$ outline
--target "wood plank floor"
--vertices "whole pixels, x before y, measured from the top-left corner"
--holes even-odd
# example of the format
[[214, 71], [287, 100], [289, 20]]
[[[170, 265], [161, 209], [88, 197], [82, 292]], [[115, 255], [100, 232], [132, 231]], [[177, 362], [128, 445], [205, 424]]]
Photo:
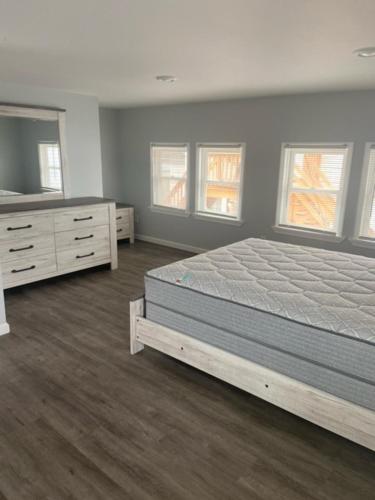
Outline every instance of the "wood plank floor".
[[6, 307], [12, 333], [0, 339], [0, 500], [119, 499], [212, 499], [363, 500], [375, 498], [375, 454], [148, 348], [132, 358], [128, 350], [128, 299], [143, 290], [143, 273], [148, 269], [185, 257], [186, 253], [139, 242], [133, 247], [122, 243], [119, 253], [120, 269], [114, 272], [100, 268], [24, 287], [6, 292]]

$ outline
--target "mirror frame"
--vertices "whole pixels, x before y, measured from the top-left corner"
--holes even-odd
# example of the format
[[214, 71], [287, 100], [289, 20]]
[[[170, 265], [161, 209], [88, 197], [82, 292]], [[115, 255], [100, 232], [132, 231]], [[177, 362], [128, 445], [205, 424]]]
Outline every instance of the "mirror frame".
[[37, 119], [47, 121], [58, 121], [59, 138], [61, 161], [62, 187], [62, 192], [52, 192], [29, 194], [25, 194], [6, 196], [0, 196], [0, 204], [12, 204], [36, 201], [60, 199], [69, 198], [69, 176], [67, 160], [66, 145], [66, 110], [58, 108], [48, 108], [36, 106], [9, 104], [0, 103], [0, 116], [4, 117]]

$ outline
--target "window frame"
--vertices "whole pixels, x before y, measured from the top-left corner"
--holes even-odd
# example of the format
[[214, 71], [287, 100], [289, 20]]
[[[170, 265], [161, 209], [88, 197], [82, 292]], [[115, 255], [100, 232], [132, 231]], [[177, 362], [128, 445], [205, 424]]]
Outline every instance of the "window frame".
[[[222, 222], [233, 225], [242, 225], [243, 221], [242, 217], [243, 213], [244, 169], [246, 153], [246, 143], [242, 142], [227, 142], [221, 143], [206, 142], [208, 143], [198, 142], [196, 146], [195, 195], [194, 218], [204, 220], [210, 220], [216, 222]], [[199, 209], [199, 205], [202, 197], [201, 182], [202, 178], [201, 173], [201, 148], [239, 148], [241, 153], [240, 170], [239, 190], [238, 209], [238, 213], [237, 217], [227, 216], [222, 214], [207, 212]]]
[[[371, 151], [375, 149], [375, 142], [366, 142], [363, 158], [362, 170], [360, 188], [358, 202], [354, 236], [351, 240], [354, 245], [371, 248], [375, 248], [375, 237], [371, 238], [367, 236], [364, 236], [365, 216], [366, 210], [370, 208], [370, 205], [373, 201], [370, 196], [370, 192], [374, 192], [375, 186], [375, 168], [370, 180], [370, 159]], [[367, 227], [369, 225], [369, 221], [366, 224]]]
[[[190, 143], [186, 142], [152, 142], [149, 144], [150, 166], [150, 210], [157, 213], [181, 216], [187, 218], [190, 214]], [[153, 163], [153, 147], [177, 147], [186, 148], [187, 157], [186, 158], [186, 208], [182, 209], [160, 205], [154, 203], [154, 186]]]
[[[59, 142], [55, 141], [40, 140], [38, 143], [38, 154], [40, 173], [40, 177], [41, 189], [46, 192], [59, 193], [63, 191], [63, 181], [62, 164], [62, 160], [60, 146]], [[57, 147], [59, 157], [60, 161], [60, 165], [58, 168], [60, 171], [61, 189], [59, 190], [44, 185], [45, 170], [43, 167], [41, 159], [42, 156], [41, 151], [41, 146], [53, 146]], [[57, 167], [51, 167], [47, 166], [48, 171], [52, 168], [57, 170]]]
[[[339, 242], [344, 240], [343, 229], [348, 189], [352, 159], [353, 143], [349, 142], [325, 143], [307, 143], [283, 142], [281, 146], [280, 164], [275, 225], [273, 227], [275, 232], [324, 240], [329, 241]], [[288, 205], [288, 197], [290, 189], [290, 180], [291, 174], [290, 163], [286, 164], [288, 149], [294, 149], [292, 148], [310, 151], [315, 149], [318, 150], [343, 149], [345, 153], [343, 169], [343, 173], [339, 190], [327, 190], [311, 189], [311, 191], [324, 192], [328, 194], [333, 193], [337, 195], [337, 200], [336, 209], [337, 213], [335, 230], [329, 231], [284, 223], [284, 218]]]

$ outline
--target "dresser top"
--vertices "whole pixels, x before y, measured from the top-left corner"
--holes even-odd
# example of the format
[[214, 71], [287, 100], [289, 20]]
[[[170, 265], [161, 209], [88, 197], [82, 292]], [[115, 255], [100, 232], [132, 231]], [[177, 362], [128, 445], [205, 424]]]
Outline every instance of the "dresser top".
[[116, 203], [116, 208], [120, 208], [118, 209], [125, 208], [133, 208], [133, 205], [117, 202]]
[[96, 197], [82, 197], [80, 198], [74, 198], [54, 200], [48, 200], [22, 203], [0, 204], [0, 215], [10, 213], [26, 211], [45, 210], [52, 209], [76, 207], [97, 204], [103, 204], [107, 203], [114, 202], [114, 200], [104, 198]]

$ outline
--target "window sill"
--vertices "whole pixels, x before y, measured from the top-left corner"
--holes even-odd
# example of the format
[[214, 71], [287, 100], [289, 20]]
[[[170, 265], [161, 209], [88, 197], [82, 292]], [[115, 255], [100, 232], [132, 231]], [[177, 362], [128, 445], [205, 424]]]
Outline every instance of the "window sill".
[[365, 248], [375, 249], [375, 239], [373, 240], [370, 239], [366, 239], [358, 237], [359, 238], [354, 238], [350, 239], [350, 241], [352, 244], [352, 245]]
[[307, 229], [303, 229], [295, 228], [280, 226], [273, 226], [272, 228], [274, 232], [299, 237], [314, 239], [338, 243], [344, 241], [345, 237], [339, 236], [333, 233], [314, 231], [310, 231]]
[[154, 206], [150, 206], [149, 208], [152, 212], [166, 215], [170, 215], [182, 217], [186, 217], [186, 218], [190, 216], [190, 214], [188, 211], [177, 209], [165, 207]]
[[216, 222], [237, 226], [242, 226], [244, 222], [243, 220], [237, 219], [230, 219], [225, 217], [221, 217], [216, 215], [207, 214], [199, 213], [194, 213], [193, 216], [196, 219], [204, 221]]

